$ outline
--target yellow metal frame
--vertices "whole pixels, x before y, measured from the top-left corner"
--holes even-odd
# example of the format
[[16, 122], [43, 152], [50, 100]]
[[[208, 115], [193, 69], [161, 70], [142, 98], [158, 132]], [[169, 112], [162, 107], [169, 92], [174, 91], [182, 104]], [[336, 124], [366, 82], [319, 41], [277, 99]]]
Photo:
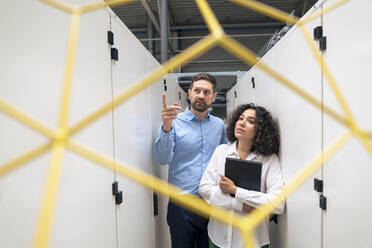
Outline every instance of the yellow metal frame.
[[[205, 216], [212, 216], [223, 222], [230, 224], [240, 230], [246, 247], [254, 247], [253, 232], [254, 228], [270, 214], [274, 207], [282, 202], [313, 174], [353, 136], [357, 136], [372, 156], [371, 132], [363, 129], [359, 126], [348, 105], [331, 72], [321, 58], [321, 54], [316, 48], [305, 25], [312, 20], [329, 11], [330, 11], [350, 0], [341, 0], [300, 20], [282, 11], [252, 0], [231, 0], [231, 1], [271, 17], [280, 21], [298, 25], [315, 58], [324, 72], [326, 78], [344, 112], [344, 116], [342, 116], [306, 92], [275, 70], [257, 59], [257, 55], [226, 34], [205, 0], [195, 0], [210, 31], [210, 34], [147, 75], [114, 99], [79, 121], [71, 127], [67, 127], [70, 95], [79, 29], [79, 21], [82, 14], [112, 5], [116, 5], [130, 2], [130, 0], [109, 0], [81, 6], [74, 6], [55, 0], [40, 0], [71, 15], [71, 22], [62, 96], [59, 117], [58, 128], [52, 129], [42, 122], [7, 103], [4, 99], [0, 99], [0, 110], [17, 120], [49, 138], [50, 141], [31, 150], [7, 162], [0, 165], [0, 177], [4, 175], [47, 152], [51, 150], [52, 154], [44, 196], [41, 206], [38, 222], [32, 246], [37, 248], [48, 247], [49, 237], [51, 228], [64, 152], [66, 148], [99, 164], [110, 170], [115, 170], [122, 175], [138, 182], [149, 188], [169, 197], [174, 201], [191, 210]], [[192, 195], [179, 195], [180, 189], [120, 161], [115, 161], [110, 157], [74, 141], [70, 137], [78, 132], [108, 112], [155, 82], [170, 71], [191, 61], [217, 45], [219, 45], [249, 64], [255, 65], [275, 79], [280, 83], [318, 108], [348, 128], [344, 133], [304, 166], [283, 189], [281, 194], [275, 199], [261, 206], [248, 215], [244, 216], [237, 215], [221, 208], [209, 205], [202, 200]]]

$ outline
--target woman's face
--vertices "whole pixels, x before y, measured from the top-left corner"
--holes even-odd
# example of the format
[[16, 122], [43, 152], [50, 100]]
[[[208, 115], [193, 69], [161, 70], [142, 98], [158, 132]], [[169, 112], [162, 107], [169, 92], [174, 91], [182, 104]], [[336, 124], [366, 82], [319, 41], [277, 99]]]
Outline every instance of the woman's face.
[[234, 131], [235, 137], [239, 140], [248, 140], [252, 141], [254, 138], [256, 134], [255, 126], [257, 122], [256, 115], [256, 111], [253, 109], [246, 109], [240, 116], [238, 120], [235, 125], [235, 129]]

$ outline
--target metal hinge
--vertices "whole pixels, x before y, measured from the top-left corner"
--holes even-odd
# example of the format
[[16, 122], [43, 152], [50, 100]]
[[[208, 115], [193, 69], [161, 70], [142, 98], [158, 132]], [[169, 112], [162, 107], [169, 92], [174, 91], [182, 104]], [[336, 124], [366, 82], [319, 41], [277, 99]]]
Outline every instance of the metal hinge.
[[109, 31], [107, 32], [108, 38], [107, 36], [108, 40], [108, 44], [113, 45], [114, 45], [114, 36], [113, 32]]
[[314, 190], [318, 192], [323, 192], [323, 181], [316, 178], [314, 178]]
[[112, 182], [112, 195], [116, 195], [118, 192], [118, 183], [116, 180], [113, 184]]
[[167, 91], [166, 79], [163, 80], [164, 84], [164, 91]]
[[115, 48], [111, 48], [111, 60], [119, 61], [118, 60], [118, 49]]
[[319, 206], [322, 210], [326, 210], [327, 208], [327, 198], [325, 196], [321, 195], [319, 197]]
[[328, 37], [324, 36], [320, 38], [319, 41], [319, 48], [322, 52], [323, 51], [327, 49], [327, 38]]
[[154, 212], [154, 216], [157, 216], [159, 214], [158, 211], [158, 197], [156, 193], [153, 193], [153, 204]]
[[115, 195], [115, 203], [116, 205], [120, 205], [121, 204], [123, 200], [122, 199], [122, 191], [119, 191], [118, 194]]
[[326, 50], [327, 46], [327, 41], [326, 36], [323, 36], [323, 28], [322, 26], [318, 26], [313, 29], [313, 34], [314, 40], [320, 41], [319, 42], [319, 47], [320, 51], [322, 51]]
[[235, 98], [237, 98], [237, 93], [235, 89], [234, 94]]
[[313, 29], [313, 34], [314, 40], [319, 40], [323, 35], [323, 28], [322, 26], [318, 26]]
[[115, 197], [115, 203], [116, 205], [120, 205], [121, 204], [123, 200], [122, 195], [122, 191], [119, 191], [118, 188], [118, 183], [116, 180], [113, 184], [112, 182], [112, 195], [116, 196]]
[[252, 88], [255, 88], [255, 78], [253, 77], [251, 77]]

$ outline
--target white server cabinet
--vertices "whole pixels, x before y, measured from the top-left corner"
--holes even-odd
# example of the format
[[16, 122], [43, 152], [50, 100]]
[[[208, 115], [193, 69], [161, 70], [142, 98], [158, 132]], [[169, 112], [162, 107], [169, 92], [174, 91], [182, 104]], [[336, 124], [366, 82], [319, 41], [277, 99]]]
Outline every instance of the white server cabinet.
[[[338, 247], [342, 248], [351, 247], [359, 247], [363, 248], [372, 247], [372, 242], [370, 236], [370, 225], [372, 218], [370, 207], [372, 203], [371, 196], [372, 186], [370, 176], [372, 172], [372, 156], [355, 136], [333, 157], [324, 166], [324, 195], [327, 199], [327, 209], [324, 214], [323, 221], [323, 230], [324, 234], [323, 247], [327, 248]], [[372, 131], [371, 98], [372, 86], [370, 82], [372, 50], [371, 48], [372, 38], [370, 15], [369, 11], [372, 7], [372, 2], [367, 0], [349, 1], [323, 17], [323, 35], [327, 37], [327, 47], [324, 58], [339, 87], [359, 125], [370, 132]], [[324, 120], [324, 141], [325, 145], [329, 144], [342, 133], [346, 131], [346, 127], [325, 115]], [[325, 103], [344, 116], [343, 112], [330, 87], [326, 78], [324, 78], [324, 95]], [[324, 9], [337, 1], [329, 0], [324, 5]]]
[[227, 92], [226, 97], [226, 110], [227, 118], [229, 118], [229, 117], [234, 109], [235, 109], [235, 105], [237, 94], [236, 89], [236, 85], [235, 85]]
[[[257, 66], [255, 66], [237, 83], [239, 103], [250, 102], [252, 98], [255, 104], [266, 107], [278, 120], [281, 133], [281, 149], [280, 156], [285, 183], [289, 183], [296, 173], [321, 150], [321, 111], [281, 84]], [[312, 177], [292, 195], [287, 198], [285, 212], [279, 218], [279, 226], [271, 225], [271, 235], [272, 247], [296, 248], [301, 247], [321, 247], [321, 212], [318, 206], [318, 195], [313, 189]], [[299, 29], [294, 27], [260, 60], [283, 75], [298, 86], [316, 98], [321, 102], [321, 71], [305, 42]], [[307, 25], [310, 30], [321, 24], [319, 19]], [[249, 88], [252, 84], [252, 77], [255, 83], [255, 89]], [[316, 177], [321, 178], [321, 173], [317, 171]], [[317, 8], [314, 8], [309, 14]]]
[[[70, 151], [66, 150], [63, 162], [63, 167], [55, 212], [55, 217], [52, 228], [50, 247], [100, 247], [104, 246], [111, 247], [116, 247], [116, 234], [114, 202], [111, 192], [111, 185], [114, 180], [114, 172], [96, 164], [88, 159]], [[104, 9], [81, 16], [80, 20], [78, 41], [74, 74], [71, 91], [69, 127], [73, 125], [104, 104], [111, 101], [111, 80], [110, 69], [111, 65], [110, 56], [110, 49], [107, 42], [107, 32], [110, 28], [110, 17]], [[113, 155], [113, 134], [112, 129], [113, 121], [111, 113], [108, 113], [73, 136], [73, 139], [109, 156]], [[62, 85], [62, 75], [57, 75], [52, 78], [54, 85]], [[59, 106], [61, 96], [51, 101], [56, 101]], [[60, 33], [60, 37], [68, 35], [68, 33]], [[70, 18], [65, 18], [68, 25]], [[27, 101], [38, 101], [32, 98]], [[53, 24], [53, 19], [49, 20]], [[43, 66], [39, 64], [35, 67]]]
[[178, 101], [180, 106], [181, 106], [184, 111], [185, 109], [186, 108], [188, 104], [187, 99], [188, 101], [188, 96], [186, 92], [177, 84], [176, 92], [175, 92], [177, 100]]
[[[261, 94], [256, 93], [256, 99], [276, 99], [265, 101], [265, 105], [271, 110], [279, 122], [281, 134], [281, 160], [284, 177], [286, 183], [290, 182], [296, 174], [322, 150], [321, 128], [322, 112], [303, 98], [297, 95], [292, 91], [275, 81], [275, 86], [269, 86], [269, 92], [261, 91]], [[319, 198], [318, 193], [314, 191], [313, 178], [322, 179], [321, 168], [290, 196], [286, 200], [286, 212], [281, 216], [278, 230], [279, 236], [279, 247], [321, 247], [321, 211], [319, 207]], [[301, 31], [296, 26], [272, 49], [272, 67], [316, 99], [322, 101], [321, 82], [321, 70], [305, 41]], [[310, 31], [321, 24], [319, 18], [306, 25]], [[317, 10], [320, 6], [316, 6], [306, 14], [308, 15]]]
[[[371, 247], [368, 224], [372, 219], [369, 209], [370, 198], [368, 193], [371, 189], [370, 180], [372, 157], [357, 138], [353, 138], [331, 158], [315, 176], [324, 181], [324, 195], [327, 199], [327, 207], [324, 212], [318, 207], [319, 195], [313, 189], [312, 178], [287, 199], [286, 211], [280, 218], [278, 235], [271, 240], [279, 240], [271, 245], [275, 247]], [[351, 1], [313, 21], [307, 26], [311, 34], [314, 27], [323, 25], [323, 35], [327, 37], [327, 47], [322, 56], [361, 127], [369, 131], [372, 124], [369, 108], [369, 93], [372, 87], [367, 83], [369, 76], [369, 67], [372, 51], [368, 46], [372, 40], [372, 33], [368, 31], [368, 10], [372, 5], [369, 0]], [[255, 71], [256, 87], [254, 94], [256, 103], [268, 107], [279, 120], [282, 139], [281, 159], [283, 172], [287, 182], [303, 165], [338, 137], [347, 128], [277, 83], [255, 66], [249, 72]], [[344, 115], [342, 109], [329, 85], [324, 73], [320, 69], [298, 28], [294, 27], [261, 59], [292, 81], [341, 115]], [[320, 1], [308, 14], [320, 8], [326, 9], [337, 1]], [[353, 30], [351, 35], [345, 30]], [[249, 80], [244, 76], [244, 84]], [[244, 97], [248, 99], [248, 91]]]
[[[152, 191], [145, 188], [72, 152], [65, 150], [55, 210], [53, 218], [49, 246], [56, 247], [153, 247], [154, 227]], [[0, 97], [54, 128], [57, 126], [64, 72], [70, 22], [70, 15], [40, 1], [24, 1], [3, 1], [0, 13], [2, 36], [0, 43], [0, 73], [2, 80], [0, 87]], [[73, 125], [82, 118], [107, 102], [149, 71], [152, 57], [110, 10], [106, 9], [82, 15], [80, 19], [79, 32], [69, 112], [69, 126]], [[161, 101], [152, 102], [151, 90], [159, 87], [159, 83], [151, 88], [143, 91], [116, 109], [112, 113], [108, 113], [75, 135], [74, 139], [110, 156], [114, 157], [152, 174], [152, 161], [153, 125], [159, 126], [159, 120], [153, 117], [152, 110], [161, 108]], [[44, 191], [47, 171], [50, 164], [49, 152], [0, 178], [0, 231], [2, 235], [0, 247], [26, 247], [31, 245], [34, 235]], [[14, 120], [0, 111], [0, 163], [8, 161], [38, 145], [48, 142], [46, 138]], [[110, 28], [114, 33], [115, 46], [119, 51], [119, 61], [113, 63], [110, 59], [110, 47], [107, 42], [107, 32]], [[116, 207], [110, 186], [115, 180], [119, 181], [119, 190], [123, 191], [123, 203]], [[80, 1], [73, 4], [87, 3], [87, 1]]]
[[256, 85], [254, 76], [255, 72], [255, 68], [251, 68], [248, 72], [244, 74], [244, 76], [238, 81], [242, 83], [238, 83], [237, 82], [235, 91], [236, 89], [235, 107], [236, 107], [242, 104], [252, 103], [255, 102], [255, 92], [254, 90]]
[[[174, 77], [167, 75], [163, 80], [163, 86], [164, 84], [163, 90], [166, 95], [168, 105], [172, 105], [177, 102], [178, 102], [179, 107], [180, 106], [184, 111], [187, 105], [187, 95], [182, 89], [179, 85], [177, 81]], [[160, 99], [161, 101], [161, 97], [160, 95]]]
[[[115, 155], [116, 158], [147, 173], [152, 173], [152, 143], [151, 130], [150, 89], [145, 89], [140, 92], [125, 102], [114, 110]], [[116, 174], [116, 178], [118, 182], [119, 188], [123, 193], [123, 203], [116, 208], [117, 213], [118, 237], [119, 247], [152, 247], [153, 241], [153, 215], [152, 190], [148, 189], [133, 181], [128, 179], [122, 175]], [[118, 18], [112, 18], [111, 21], [112, 32], [114, 33], [114, 45], [118, 50], [119, 61], [112, 62], [113, 72], [113, 91], [115, 96], [126, 90], [148, 73], [148, 51], [139, 43], [135, 37]]]
[[[38, 1], [2, 1], [1, 16], [3, 25], [1, 29], [4, 36], [0, 43], [1, 55], [1, 73], [3, 81], [0, 85], [1, 97], [46, 123], [53, 128], [57, 126], [65, 64], [70, 21], [69, 15], [46, 4]], [[51, 247], [115, 247], [115, 218], [110, 186], [114, 178], [114, 174], [67, 150], [64, 157], [49, 243]], [[111, 99], [109, 80], [109, 51], [107, 47], [106, 36], [109, 18], [102, 10], [85, 16], [81, 18], [79, 38], [77, 49], [69, 112], [69, 125], [73, 124], [95, 108]], [[50, 152], [41, 157], [4, 176], [0, 180], [1, 201], [0, 226], [2, 235], [0, 247], [27, 247], [31, 245], [35, 232], [46, 182], [46, 173], [50, 164]], [[1, 162], [7, 161], [37, 145], [46, 142], [45, 138], [1, 113]], [[76, 135], [74, 139], [112, 155], [112, 119], [106, 116]]]
[[[161, 121], [162, 99], [162, 93], [166, 93], [167, 104], [171, 105], [177, 102], [182, 109], [180, 112], [184, 111], [187, 106], [187, 96], [183, 89], [178, 85], [177, 80], [167, 74], [163, 79], [159, 80], [158, 83], [151, 87], [151, 98], [153, 131], [152, 142], [154, 143], [159, 131]], [[167, 215], [168, 197], [156, 194], [157, 199], [158, 215], [154, 217], [155, 222], [154, 231], [154, 247], [161, 248], [171, 247], [171, 243], [169, 229], [166, 218]], [[164, 181], [168, 181], [168, 165], [163, 166], [158, 164], [153, 159], [153, 174]], [[161, 65], [154, 59], [150, 57], [150, 70], [153, 70]]]
[[[166, 218], [167, 211], [168, 197], [160, 195], [156, 193], [158, 213], [154, 218], [154, 248], [163, 248], [171, 247], [169, 230]], [[162, 99], [162, 94], [164, 91], [164, 80], [160, 79], [158, 82], [150, 87], [151, 110], [152, 136], [152, 146], [154, 150], [154, 143], [159, 131], [161, 121]], [[153, 158], [152, 161], [153, 175], [167, 182], [168, 176], [168, 166], [160, 166]], [[149, 70], [151, 71], [159, 67], [161, 65], [149, 54]], [[170, 103], [169, 98], [174, 98], [167, 93], [167, 99], [169, 105]]]
[[[159, 108], [152, 108], [152, 115], [155, 121], [153, 126], [154, 130], [152, 142], [154, 143], [158, 133], [160, 126], [161, 120], [162, 98], [162, 94], [165, 93], [168, 105], [173, 105], [176, 101], [182, 109], [180, 112], [184, 111], [187, 106], [187, 99], [186, 94], [178, 84], [176, 79], [168, 75], [166, 75], [163, 79], [159, 80], [159, 82], [150, 89], [152, 89], [151, 96], [152, 105], [157, 106], [156, 104], [161, 104]], [[170, 238], [169, 229], [166, 218], [167, 212], [168, 201], [168, 197], [157, 194], [158, 200], [158, 214], [155, 218], [155, 236], [154, 247], [160, 248], [167, 247], [171, 247], [171, 243]], [[153, 174], [166, 182], [168, 179], [168, 165], [160, 165], [155, 161], [153, 161]], [[149, 63], [152, 69], [156, 68], [161, 65], [156, 61]]]

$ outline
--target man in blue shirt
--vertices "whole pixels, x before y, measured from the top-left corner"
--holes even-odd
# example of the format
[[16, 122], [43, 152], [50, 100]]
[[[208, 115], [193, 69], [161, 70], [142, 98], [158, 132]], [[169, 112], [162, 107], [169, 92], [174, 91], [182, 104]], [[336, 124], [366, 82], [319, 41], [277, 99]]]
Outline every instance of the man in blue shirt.
[[[182, 189], [186, 192], [199, 196], [198, 191], [199, 184], [202, 176], [216, 147], [221, 144], [227, 143], [224, 124], [222, 120], [208, 113], [208, 109], [215, 99], [217, 95], [216, 88], [216, 80], [212, 75], [205, 73], [200, 73], [192, 78], [190, 87], [188, 93], [191, 104], [184, 112], [177, 114], [176, 110], [181, 110], [177, 102], [170, 106], [167, 105], [165, 94], [163, 96], [162, 124], [159, 130], [158, 136], [155, 142], [154, 158], [161, 165], [169, 164], [168, 182]], [[171, 239], [173, 248], [208, 248], [208, 239], [207, 228], [208, 220], [181, 207], [169, 201], [168, 207], [167, 220], [170, 229]]]

